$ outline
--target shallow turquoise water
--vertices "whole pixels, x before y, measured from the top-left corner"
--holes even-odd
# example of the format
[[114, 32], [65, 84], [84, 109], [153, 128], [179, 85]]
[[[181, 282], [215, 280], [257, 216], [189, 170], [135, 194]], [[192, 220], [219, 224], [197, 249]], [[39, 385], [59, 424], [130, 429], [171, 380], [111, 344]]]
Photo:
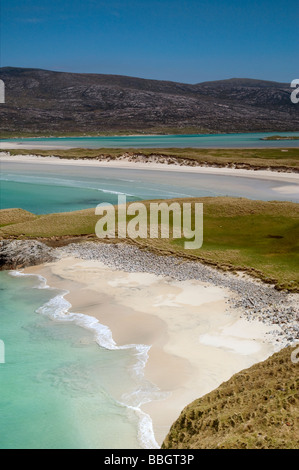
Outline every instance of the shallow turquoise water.
[[[126, 195], [128, 202], [136, 200], [215, 196], [227, 196], [244, 197], [263, 200], [287, 200], [299, 202], [299, 192], [295, 185], [287, 182], [280, 182], [275, 180], [232, 176], [163, 170], [140, 170], [132, 168], [113, 168], [94, 166], [79, 166], [75, 164], [60, 164], [8, 162], [1, 161], [0, 188], [0, 208], [22, 208], [37, 214], [71, 211], [88, 208], [94, 208], [102, 202], [117, 204], [119, 195]], [[275, 190], [280, 186], [291, 186], [293, 192], [288, 191], [284, 193]]]
[[285, 142], [277, 141], [263, 141], [262, 138], [275, 135], [286, 136], [290, 135], [299, 136], [299, 132], [266, 132], [262, 133], [247, 133], [225, 134], [174, 135], [152, 135], [97, 137], [77, 137], [47, 138], [3, 139], [2, 142], [13, 142], [25, 148], [37, 148], [40, 146], [48, 146], [54, 148], [64, 147], [79, 148], [172, 148], [179, 147], [216, 148], [259, 147], [264, 148], [285, 147], [299, 147], [298, 141], [289, 141]]
[[[66, 212], [95, 207], [102, 202], [117, 204], [117, 194], [104, 193], [98, 190], [81, 187], [73, 187], [60, 184], [58, 182], [50, 184], [42, 184], [39, 182], [25, 183], [14, 181], [0, 181], [0, 208], [21, 208], [37, 214], [49, 213]], [[128, 201], [136, 200], [139, 198], [127, 196]]]
[[[144, 396], [150, 396], [151, 391], [141, 377], [133, 376], [133, 367], [138, 363], [135, 349], [107, 349], [99, 346], [95, 339], [95, 331], [78, 326], [75, 321], [63, 321], [51, 318], [63, 303], [60, 290], [35, 288], [41, 285], [41, 281], [35, 276], [12, 277], [8, 272], [0, 272], [1, 298], [0, 325], [0, 337], [5, 343], [5, 364], [0, 364], [0, 449], [19, 448], [41, 448], [45, 449], [86, 448], [122, 449], [149, 446], [154, 442], [149, 421], [141, 414], [131, 409], [127, 405], [137, 406], [135, 391], [139, 391]], [[49, 301], [48, 307], [38, 310]]]

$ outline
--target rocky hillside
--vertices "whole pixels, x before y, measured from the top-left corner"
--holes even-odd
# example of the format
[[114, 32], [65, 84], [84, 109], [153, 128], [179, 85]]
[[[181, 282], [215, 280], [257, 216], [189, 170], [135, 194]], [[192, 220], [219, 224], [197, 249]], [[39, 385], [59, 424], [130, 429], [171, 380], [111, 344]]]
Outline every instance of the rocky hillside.
[[289, 84], [247, 79], [237, 79], [200, 83], [195, 85], [111, 75], [83, 74], [65, 73], [42, 70], [5, 67], [0, 70], [0, 77], [6, 84], [6, 103], [0, 105], [0, 130], [3, 135], [45, 134], [98, 133], [127, 131], [140, 132], [217, 132], [278, 131], [299, 130], [299, 105], [294, 105], [290, 99], [291, 88]]
[[217, 449], [262, 448], [299, 449], [299, 396], [298, 391], [299, 379], [298, 372], [299, 364], [291, 362], [291, 354], [295, 352], [294, 347], [288, 347], [273, 355], [265, 361], [237, 374], [214, 391], [195, 401], [184, 409], [178, 419], [173, 425], [162, 447], [166, 449]]

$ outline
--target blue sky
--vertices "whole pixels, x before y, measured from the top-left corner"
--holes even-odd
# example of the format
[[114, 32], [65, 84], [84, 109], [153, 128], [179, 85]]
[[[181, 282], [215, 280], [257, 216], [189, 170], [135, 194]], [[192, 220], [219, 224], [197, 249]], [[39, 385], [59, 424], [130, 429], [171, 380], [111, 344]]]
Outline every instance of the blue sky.
[[1, 0], [1, 66], [29, 67], [63, 71], [114, 74], [193, 83], [235, 77], [247, 77], [289, 82], [299, 76], [298, 55], [299, 0], [212, 0], [208, 1], [196, 0], [139, 0], [106, 0]]

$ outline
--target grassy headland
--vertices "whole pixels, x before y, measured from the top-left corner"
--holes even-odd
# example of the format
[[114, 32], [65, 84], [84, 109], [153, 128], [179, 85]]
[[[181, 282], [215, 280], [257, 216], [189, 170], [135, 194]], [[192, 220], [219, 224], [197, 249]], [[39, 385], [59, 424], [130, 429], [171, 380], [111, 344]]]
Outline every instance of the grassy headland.
[[[184, 245], [185, 238], [173, 238], [170, 230], [170, 239], [163, 238], [112, 239], [107, 241], [123, 241], [136, 244], [140, 247], [167, 255], [175, 254], [183, 259], [193, 259], [225, 270], [246, 272], [269, 283], [275, 284], [278, 289], [287, 289], [294, 292], [299, 292], [298, 266], [299, 262], [299, 205], [291, 202], [271, 202], [255, 201], [242, 198], [221, 197], [217, 198], [193, 198], [172, 200], [167, 202], [192, 203], [192, 223], [194, 223], [194, 203], [202, 201], [204, 210], [204, 241], [201, 249], [185, 250]], [[38, 239], [52, 245], [66, 244], [72, 241], [97, 240], [95, 233], [95, 226], [100, 217], [95, 215], [94, 208], [72, 212], [33, 216], [24, 221], [24, 213], [20, 212], [19, 220], [14, 209], [10, 217], [8, 210], [0, 211], [0, 238], [25, 239]], [[145, 201], [146, 207], [149, 208], [149, 204], [155, 201]], [[169, 223], [172, 224], [172, 216]]]
[[236, 374], [229, 380], [213, 391], [201, 398], [196, 400], [185, 408], [178, 419], [173, 425], [161, 448], [168, 449], [247, 449], [299, 449], [299, 427], [298, 364], [291, 362], [292, 347], [288, 347], [275, 354], [266, 360]]
[[31, 221], [37, 218], [37, 216], [25, 210], [21, 209], [2, 209], [4, 210], [0, 210], [0, 227], [4, 227], [10, 225]]

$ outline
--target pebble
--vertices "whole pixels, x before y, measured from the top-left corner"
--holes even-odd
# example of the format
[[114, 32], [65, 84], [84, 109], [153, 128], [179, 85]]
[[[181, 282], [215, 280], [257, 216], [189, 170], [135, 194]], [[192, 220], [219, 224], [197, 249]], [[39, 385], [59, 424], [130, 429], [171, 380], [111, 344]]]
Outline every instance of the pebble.
[[210, 283], [216, 286], [228, 289], [235, 294], [228, 301], [229, 307], [240, 310], [241, 316], [250, 321], [258, 320], [268, 325], [279, 326], [280, 330], [274, 329], [272, 333], [284, 346], [299, 339], [299, 319], [298, 294], [294, 294], [277, 290], [273, 287], [260, 281], [252, 280], [247, 275], [245, 278], [231, 273], [225, 273], [196, 261], [187, 261], [175, 256], [165, 256], [156, 254], [125, 243], [113, 244], [86, 242], [79, 244], [72, 244], [56, 249], [56, 252], [88, 260], [98, 260], [110, 267], [128, 272], [145, 272], [172, 278], [179, 281], [194, 280]]

